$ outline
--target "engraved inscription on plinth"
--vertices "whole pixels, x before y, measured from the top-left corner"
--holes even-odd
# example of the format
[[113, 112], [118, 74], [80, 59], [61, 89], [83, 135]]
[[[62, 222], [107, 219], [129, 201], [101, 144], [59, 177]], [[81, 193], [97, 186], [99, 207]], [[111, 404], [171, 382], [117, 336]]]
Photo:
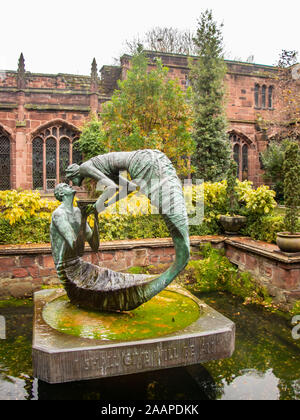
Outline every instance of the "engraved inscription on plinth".
[[40, 379], [50, 383], [56, 383], [116, 376], [202, 363], [207, 361], [226, 358], [231, 356], [234, 350], [235, 338], [235, 326], [231, 321], [201, 302], [197, 300], [203, 312], [199, 319], [183, 330], [158, 338], [136, 341], [118, 342], [80, 338], [58, 332], [48, 326], [42, 318], [42, 309], [46, 303], [58, 296], [62, 292], [48, 291], [43, 291], [35, 294], [35, 318], [33, 348], [33, 355], [34, 375]]

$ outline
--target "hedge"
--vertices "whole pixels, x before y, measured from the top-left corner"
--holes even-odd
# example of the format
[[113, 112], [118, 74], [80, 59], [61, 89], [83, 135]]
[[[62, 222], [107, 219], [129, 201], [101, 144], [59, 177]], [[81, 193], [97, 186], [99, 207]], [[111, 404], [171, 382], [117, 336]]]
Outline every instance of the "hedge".
[[[58, 201], [43, 200], [38, 192], [26, 191], [0, 191], [0, 244], [49, 243], [49, 229], [52, 211], [60, 205]], [[162, 217], [151, 213], [151, 207], [149, 200], [136, 194], [131, 194], [129, 197], [116, 205], [111, 207], [99, 216], [101, 240], [112, 240], [153, 238], [170, 236]], [[238, 182], [236, 187], [240, 208], [240, 213], [247, 216], [248, 221], [243, 233], [254, 238], [271, 242], [275, 240], [276, 231], [283, 229], [282, 217], [274, 215], [275, 201], [275, 193], [266, 186], [254, 189], [250, 181]], [[219, 223], [220, 214], [228, 214], [227, 203], [227, 185], [226, 181], [215, 183], [205, 183], [201, 186], [188, 187], [184, 189], [188, 211], [195, 207], [201, 195], [204, 201], [204, 218], [203, 223], [195, 226], [190, 226], [190, 235], [213, 235], [222, 233], [222, 229]]]

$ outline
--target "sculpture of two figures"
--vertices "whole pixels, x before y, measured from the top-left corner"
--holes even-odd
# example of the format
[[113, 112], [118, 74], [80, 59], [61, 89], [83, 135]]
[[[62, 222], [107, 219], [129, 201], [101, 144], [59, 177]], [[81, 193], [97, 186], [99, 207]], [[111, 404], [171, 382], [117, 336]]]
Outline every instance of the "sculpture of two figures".
[[[72, 206], [76, 191], [67, 184], [59, 184], [55, 190], [55, 197], [63, 204], [53, 213], [50, 231], [51, 237], [52, 252], [58, 275], [63, 284], [69, 298], [72, 303], [81, 307], [102, 311], [128, 311], [136, 308], [149, 300], [169, 285], [188, 263], [190, 251], [188, 220], [181, 183], [171, 162], [162, 152], [155, 150], [142, 150], [133, 152], [118, 152], [101, 155], [93, 158], [79, 166], [74, 164], [67, 168], [67, 178], [76, 186], [80, 186], [85, 178], [92, 178], [105, 187], [104, 191], [95, 204], [81, 209]], [[86, 240], [94, 251], [98, 251], [99, 246], [98, 215], [109, 206], [124, 197], [137, 188], [150, 199], [162, 215], [172, 237], [176, 255], [174, 263], [165, 272], [158, 276], [136, 275], [117, 272], [88, 263], [82, 259]], [[91, 213], [94, 218], [94, 228], [90, 228], [87, 219]], [[118, 175], [124, 170], [130, 175], [131, 181]]]

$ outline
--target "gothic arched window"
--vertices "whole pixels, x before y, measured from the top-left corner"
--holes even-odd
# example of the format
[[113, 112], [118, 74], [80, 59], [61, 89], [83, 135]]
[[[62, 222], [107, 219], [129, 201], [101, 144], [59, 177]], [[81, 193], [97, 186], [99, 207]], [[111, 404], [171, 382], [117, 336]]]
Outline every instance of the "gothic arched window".
[[249, 169], [249, 145], [246, 139], [242, 136], [240, 136], [232, 132], [230, 135], [231, 144], [232, 142], [233, 158], [238, 165], [237, 172], [237, 177], [242, 181], [248, 179]]
[[65, 173], [66, 168], [72, 163], [82, 163], [82, 154], [73, 147], [74, 143], [79, 139], [79, 131], [59, 124], [43, 130], [34, 138], [32, 143], [33, 179], [33, 189], [53, 190], [59, 182], [66, 182]]
[[254, 96], [255, 108], [269, 108], [267, 109], [273, 110], [273, 98], [274, 86], [270, 86], [268, 87], [264, 84], [261, 88], [259, 84], [255, 84], [254, 92]]
[[10, 156], [11, 152], [10, 147], [10, 140], [8, 136], [4, 134], [0, 131], [0, 190], [8, 190], [11, 188], [10, 175]]

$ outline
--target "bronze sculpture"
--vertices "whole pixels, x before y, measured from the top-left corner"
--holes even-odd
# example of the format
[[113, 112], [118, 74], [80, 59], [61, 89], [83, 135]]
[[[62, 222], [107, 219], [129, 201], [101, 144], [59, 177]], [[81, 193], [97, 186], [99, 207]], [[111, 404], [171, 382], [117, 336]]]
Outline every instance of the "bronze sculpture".
[[[58, 274], [63, 283], [71, 302], [80, 306], [105, 311], [113, 311], [132, 310], [149, 300], [169, 285], [186, 266], [190, 256], [188, 221], [181, 183], [171, 162], [162, 152], [154, 150], [142, 150], [133, 152], [118, 152], [97, 156], [79, 166], [75, 164], [68, 167], [67, 172], [67, 177], [76, 186], [80, 186], [84, 178], [88, 177], [96, 180], [106, 187], [94, 206], [81, 211], [73, 207], [74, 190], [65, 184], [61, 184], [56, 187], [55, 195], [63, 203], [53, 214], [51, 226], [51, 240], [54, 258]], [[98, 222], [97, 214], [101, 212], [112, 203], [138, 187], [146, 195], [157, 208], [164, 218], [173, 240], [176, 257], [174, 262], [168, 270], [156, 277], [119, 273], [84, 262], [81, 258], [83, 254], [85, 238], [89, 241], [92, 248], [96, 251], [99, 245]], [[89, 227], [86, 219], [90, 213], [94, 214], [95, 223], [93, 232]], [[131, 181], [118, 175], [125, 170], [130, 174]]]

